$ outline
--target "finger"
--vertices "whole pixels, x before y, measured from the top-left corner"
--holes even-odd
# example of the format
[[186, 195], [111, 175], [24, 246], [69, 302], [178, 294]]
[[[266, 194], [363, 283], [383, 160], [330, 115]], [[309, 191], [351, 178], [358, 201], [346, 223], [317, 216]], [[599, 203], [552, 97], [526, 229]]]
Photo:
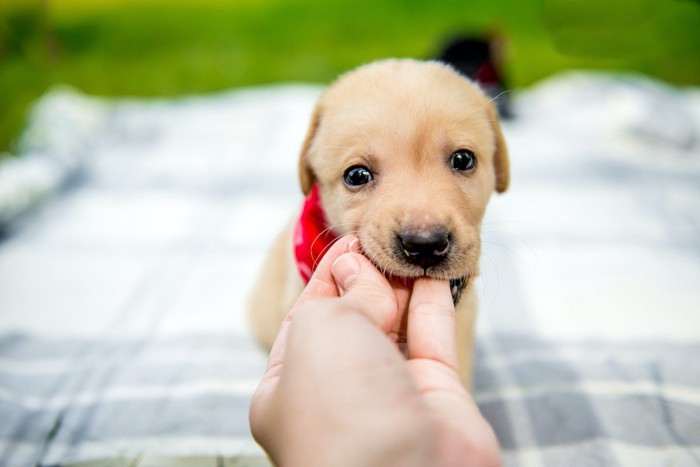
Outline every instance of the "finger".
[[409, 359], [428, 359], [440, 362], [455, 370], [458, 369], [455, 330], [455, 311], [451, 296], [449, 285], [446, 281], [424, 278], [420, 278], [415, 281], [408, 309], [408, 323], [407, 334]]
[[339, 296], [337, 286], [332, 276], [331, 269], [337, 258], [346, 253], [353, 251], [359, 251], [359, 242], [356, 235], [350, 234], [341, 237], [335, 242], [331, 246], [321, 260], [310, 280], [292, 309], [293, 310], [297, 308], [308, 300], [323, 297], [335, 297]]
[[326, 297], [338, 297], [339, 293], [331, 274], [331, 268], [336, 259], [343, 254], [352, 251], [357, 251], [359, 247], [356, 235], [345, 235], [333, 243], [322, 259], [304, 290], [282, 322], [276, 338], [271, 349], [268, 364], [268, 372], [282, 363], [284, 351], [286, 346], [289, 327], [295, 313], [303, 304], [312, 299]]
[[407, 311], [413, 285], [413, 279], [405, 278], [396, 278], [390, 277], [388, 280], [396, 296], [400, 313], [404, 315]]
[[364, 256], [358, 253], [348, 253], [340, 256], [333, 264], [331, 271], [341, 295], [341, 299], [346, 305], [368, 317], [371, 321], [386, 333], [392, 329], [397, 319], [398, 309], [397, 297], [388, 281], [378, 269]]

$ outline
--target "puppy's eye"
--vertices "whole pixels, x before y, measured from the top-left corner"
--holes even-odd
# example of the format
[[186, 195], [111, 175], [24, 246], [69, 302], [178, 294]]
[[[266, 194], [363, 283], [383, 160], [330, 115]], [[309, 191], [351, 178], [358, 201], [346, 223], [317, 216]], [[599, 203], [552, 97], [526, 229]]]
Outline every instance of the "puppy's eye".
[[470, 172], [474, 170], [476, 166], [476, 157], [472, 151], [464, 149], [462, 149], [454, 152], [451, 157], [451, 167], [455, 170], [463, 172]]
[[344, 180], [347, 185], [353, 187], [360, 186], [369, 183], [374, 178], [371, 172], [366, 166], [354, 166], [347, 169], [344, 174]]

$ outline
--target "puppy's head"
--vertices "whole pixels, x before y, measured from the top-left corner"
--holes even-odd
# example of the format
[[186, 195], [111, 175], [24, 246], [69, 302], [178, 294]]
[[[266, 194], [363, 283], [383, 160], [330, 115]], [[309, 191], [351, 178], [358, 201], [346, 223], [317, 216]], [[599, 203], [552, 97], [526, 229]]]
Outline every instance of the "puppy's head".
[[328, 221], [336, 234], [357, 232], [364, 252], [385, 274], [402, 277], [430, 276], [447, 280], [477, 273], [480, 251], [480, 226], [491, 192], [506, 190], [509, 180], [507, 149], [493, 107], [478, 87], [444, 64], [409, 60], [387, 60], [369, 64], [343, 76], [323, 94], [315, 108], [300, 159], [300, 178], [303, 191], [307, 193], [317, 183]]

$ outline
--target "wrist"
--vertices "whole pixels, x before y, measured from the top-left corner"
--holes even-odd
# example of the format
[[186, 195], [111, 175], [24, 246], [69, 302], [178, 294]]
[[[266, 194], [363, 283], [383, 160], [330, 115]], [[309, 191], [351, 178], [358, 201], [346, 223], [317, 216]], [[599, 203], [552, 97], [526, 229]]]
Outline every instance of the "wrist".
[[329, 466], [340, 467], [373, 467], [397, 465], [408, 467], [424, 467], [428, 465], [435, 465], [438, 458], [437, 445], [435, 434], [437, 430], [425, 429], [430, 423], [419, 418], [412, 418], [399, 424], [396, 419], [388, 423], [388, 419], [374, 420], [370, 417], [359, 422], [342, 427], [331, 423], [320, 430], [295, 429], [295, 435], [278, 445], [283, 448], [276, 452], [272, 459], [275, 464], [282, 467], [325, 467]]

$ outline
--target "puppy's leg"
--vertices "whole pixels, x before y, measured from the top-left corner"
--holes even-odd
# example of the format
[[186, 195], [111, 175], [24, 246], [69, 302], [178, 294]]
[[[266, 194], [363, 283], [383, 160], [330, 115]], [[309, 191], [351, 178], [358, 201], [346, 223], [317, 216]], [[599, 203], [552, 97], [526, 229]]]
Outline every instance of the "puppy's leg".
[[281, 323], [303, 290], [303, 284], [295, 265], [292, 248], [292, 228], [290, 224], [279, 234], [269, 252], [249, 300], [248, 309], [248, 321], [255, 337], [260, 344], [268, 350], [272, 347]]
[[459, 371], [463, 385], [470, 393], [472, 390], [472, 377], [474, 353], [474, 331], [477, 312], [476, 295], [473, 289], [473, 285], [471, 281], [463, 292], [461, 299], [456, 308], [456, 338], [458, 357]]

